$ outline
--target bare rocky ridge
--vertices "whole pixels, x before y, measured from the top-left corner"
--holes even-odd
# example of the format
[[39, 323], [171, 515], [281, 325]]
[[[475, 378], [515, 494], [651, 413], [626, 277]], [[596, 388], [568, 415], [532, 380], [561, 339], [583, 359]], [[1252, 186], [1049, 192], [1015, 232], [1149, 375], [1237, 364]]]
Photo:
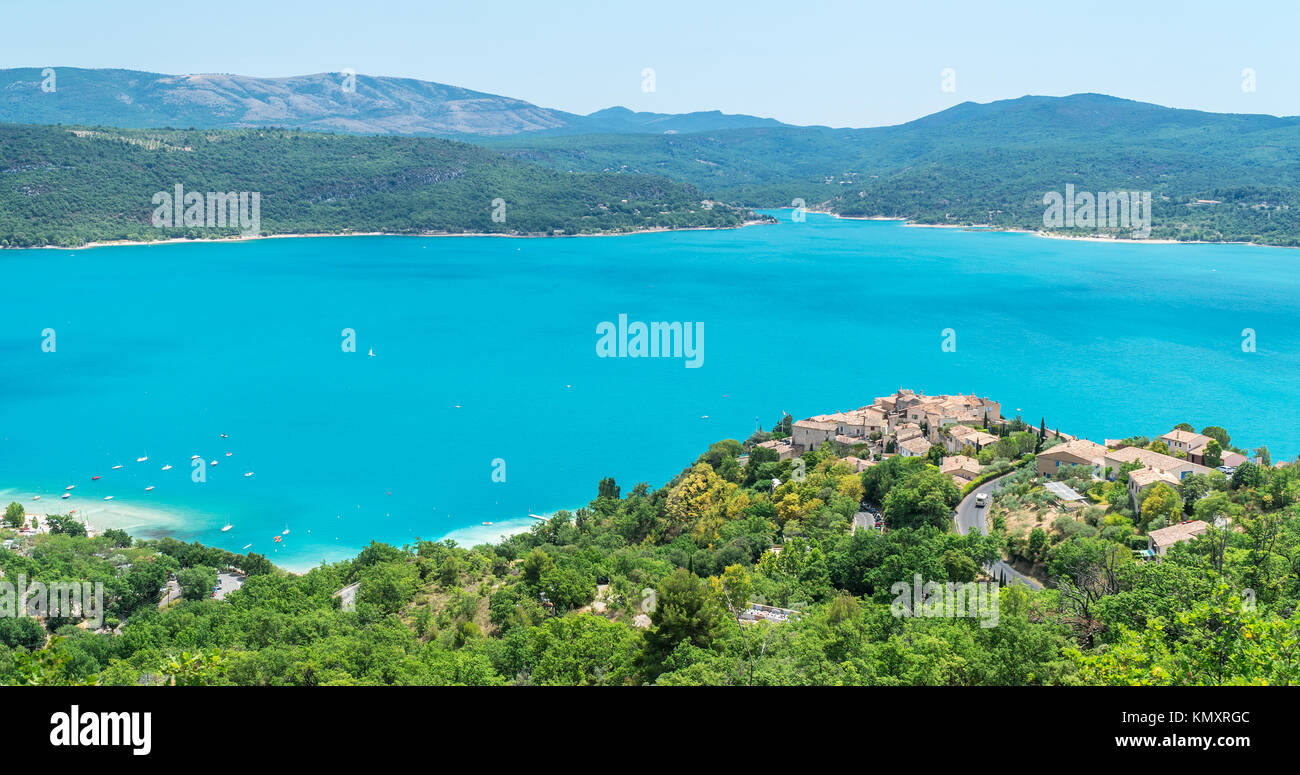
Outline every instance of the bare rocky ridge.
[[428, 81], [357, 74], [352, 84], [343, 72], [272, 78], [224, 74], [168, 75], [136, 71], [55, 67], [52, 91], [41, 88], [50, 78], [41, 68], [0, 69], [0, 122], [47, 124], [94, 124], [131, 128], [242, 128], [279, 127], [346, 133], [495, 137], [539, 132], [569, 134], [596, 132], [670, 132], [758, 126], [780, 126], [775, 120], [709, 111], [681, 115], [632, 112], [624, 108], [609, 108], [586, 116], [540, 107], [526, 101]]

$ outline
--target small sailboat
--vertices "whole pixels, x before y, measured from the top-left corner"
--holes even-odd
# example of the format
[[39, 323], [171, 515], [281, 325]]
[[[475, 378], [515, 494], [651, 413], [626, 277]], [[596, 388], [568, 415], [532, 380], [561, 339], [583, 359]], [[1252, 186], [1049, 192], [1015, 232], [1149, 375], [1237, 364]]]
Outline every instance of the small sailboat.
[[246, 544], [243, 548], [243, 550], [245, 550], [249, 549], [252, 545], [252, 543], [248, 543], [250, 544]]
[[221, 532], [226, 532], [230, 531], [233, 527], [233, 524], [229, 523], [228, 523], [221, 528]]
[[200, 455], [196, 454], [193, 454], [190, 459], [193, 460], [197, 460], [201, 459]]
[[253, 476], [254, 472], [250, 471], [244, 474], [245, 477], [249, 477]]
[[37, 495], [33, 497], [33, 500], [40, 500], [40, 497], [42, 496]]
[[101, 475], [95, 475], [91, 477], [92, 479], [92, 481], [101, 479]]
[[489, 521], [485, 521], [481, 523], [484, 526], [489, 526], [493, 525], [493, 522]]
[[224, 439], [227, 438], [228, 438], [228, 434], [222, 433], [221, 432], [220, 437]]
[[211, 466], [216, 466], [220, 463], [217, 459], [213, 459], [210, 463]]
[[375, 352], [374, 354], [373, 348], [370, 348], [368, 354], [371, 357], [375, 357]]
[[150, 485], [145, 488], [146, 493], [147, 492], [152, 491], [155, 487], [156, 486]]
[[147, 462], [148, 458], [147, 454], [138, 458], [137, 457], [137, 462], [140, 463]]
[[224, 456], [229, 457], [233, 455], [233, 453], [232, 452], [228, 452], [224, 454], [226, 455]]
[[66, 487], [65, 486], [65, 490], [70, 491], [74, 489], [76, 485], [70, 485]]
[[161, 469], [162, 471], [166, 471], [172, 469], [173, 466], [170, 464], [165, 464]]
[[70, 498], [70, 493], [65, 492], [61, 497], [62, 499], [66, 499]]
[[117, 464], [112, 467], [112, 470], [117, 470], [123, 468], [122, 464]]
[[286, 527], [283, 531], [281, 535], [287, 535], [290, 533], [290, 529]]
[[105, 501], [109, 501], [113, 499], [114, 496], [110, 496], [105, 496], [104, 499]]

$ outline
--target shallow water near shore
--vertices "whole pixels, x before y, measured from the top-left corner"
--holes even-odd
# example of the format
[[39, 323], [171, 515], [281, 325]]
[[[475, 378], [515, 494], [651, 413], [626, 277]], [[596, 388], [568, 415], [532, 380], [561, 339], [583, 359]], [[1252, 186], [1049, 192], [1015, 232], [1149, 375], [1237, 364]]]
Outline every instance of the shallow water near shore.
[[[797, 417], [860, 406], [903, 385], [928, 392], [976, 392], [1002, 402], [1004, 412], [1095, 439], [1162, 433], [1178, 422], [1224, 425], [1242, 448], [1267, 443], [1276, 460], [1300, 452], [1300, 272], [1300, 252], [1235, 245], [1138, 245], [1043, 239], [1023, 234], [908, 228], [897, 222], [843, 220], [814, 214], [795, 224], [785, 212], [781, 223], [734, 230], [657, 233], [598, 240], [368, 237], [292, 239], [0, 252], [0, 484], [35, 513], [58, 512], [68, 484], [92, 523], [113, 521], [110, 505], [141, 535], [167, 533], [241, 552], [247, 546], [290, 568], [347, 557], [373, 539], [398, 543], [448, 536], [471, 544], [531, 525], [529, 516], [588, 502], [605, 475], [627, 490], [640, 480], [658, 487], [717, 439], [742, 438], [788, 411]], [[684, 358], [597, 358], [597, 325], [628, 319], [704, 323], [702, 366], [687, 369]], [[193, 482], [190, 457], [206, 460], [206, 481]], [[55, 352], [43, 352], [43, 329], [55, 330]], [[340, 347], [348, 327], [356, 333], [356, 353]], [[1255, 331], [1256, 353], [1241, 348], [1246, 328]], [[955, 332], [956, 352], [943, 352], [944, 329]]]

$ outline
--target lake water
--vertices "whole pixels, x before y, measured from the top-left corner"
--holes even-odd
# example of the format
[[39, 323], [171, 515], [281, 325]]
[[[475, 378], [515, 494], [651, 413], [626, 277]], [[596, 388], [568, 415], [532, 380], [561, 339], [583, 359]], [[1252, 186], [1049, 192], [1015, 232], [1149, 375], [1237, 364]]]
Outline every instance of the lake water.
[[[246, 545], [293, 569], [349, 556], [372, 538], [397, 543], [450, 536], [473, 544], [530, 522], [526, 515], [586, 504], [607, 474], [626, 490], [640, 480], [660, 486], [718, 438], [745, 438], [760, 423], [859, 406], [903, 386], [931, 392], [975, 392], [1001, 401], [1005, 411], [1093, 438], [1162, 433], [1179, 421], [1224, 425], [1243, 448], [1267, 443], [1277, 459], [1300, 452], [1300, 251], [1245, 246], [1104, 244], [809, 216], [797, 224], [785, 212], [781, 223], [734, 230], [557, 239], [350, 237], [0, 252], [0, 491], [38, 513], [76, 507], [95, 524], [125, 524], [142, 537], [164, 532], [241, 552]], [[597, 358], [597, 324], [630, 320], [704, 323], [702, 366], [688, 369], [683, 358]], [[219, 461], [200, 483], [191, 479], [192, 454]], [[356, 331], [356, 353], [342, 349], [344, 328]], [[1255, 330], [1257, 352], [1242, 351], [1245, 328]], [[955, 331], [956, 352], [943, 352], [944, 329]], [[43, 352], [43, 329], [54, 329], [54, 352]], [[58, 502], [67, 484], [78, 497]]]

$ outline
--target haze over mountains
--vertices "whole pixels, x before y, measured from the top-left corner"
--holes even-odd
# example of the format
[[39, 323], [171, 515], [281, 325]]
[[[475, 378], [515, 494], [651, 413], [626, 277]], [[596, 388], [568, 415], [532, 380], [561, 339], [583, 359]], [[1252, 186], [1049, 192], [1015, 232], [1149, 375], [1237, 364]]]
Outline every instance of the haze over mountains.
[[499, 136], [526, 133], [567, 134], [642, 132], [693, 132], [713, 129], [783, 125], [776, 120], [710, 111], [685, 114], [638, 113], [616, 106], [584, 116], [542, 107], [520, 100], [437, 83], [404, 78], [357, 75], [352, 81], [340, 72], [278, 78], [262, 78], [224, 74], [170, 75], [129, 70], [54, 67], [54, 91], [43, 90], [42, 68], [0, 69], [0, 122], [56, 124], [95, 124], [135, 128], [185, 127], [230, 129], [280, 127], [332, 132], [446, 136]]

